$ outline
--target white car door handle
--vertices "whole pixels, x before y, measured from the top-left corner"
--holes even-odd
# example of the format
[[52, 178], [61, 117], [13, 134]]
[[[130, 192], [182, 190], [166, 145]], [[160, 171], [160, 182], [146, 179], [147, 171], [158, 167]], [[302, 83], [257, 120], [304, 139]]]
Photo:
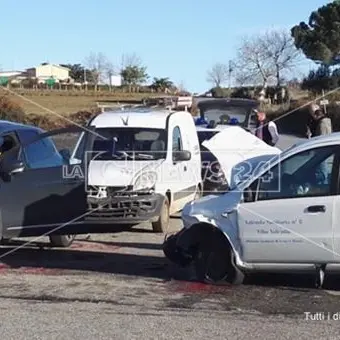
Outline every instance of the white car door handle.
[[307, 208], [307, 212], [313, 213], [320, 212], [326, 212], [326, 206], [324, 205], [312, 205], [314, 206], [310, 206]]

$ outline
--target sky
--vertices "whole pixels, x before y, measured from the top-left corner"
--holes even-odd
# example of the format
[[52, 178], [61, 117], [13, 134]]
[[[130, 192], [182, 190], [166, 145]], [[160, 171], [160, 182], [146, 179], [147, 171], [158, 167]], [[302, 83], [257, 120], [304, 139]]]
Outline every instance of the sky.
[[[0, 0], [1, 15], [0, 26], [1, 45], [0, 66], [2, 71], [21, 70], [36, 66], [43, 62], [60, 64], [75, 63], [85, 63], [86, 58], [92, 53], [102, 53], [114, 64], [119, 65], [123, 54], [137, 54], [146, 66], [149, 77], [169, 77], [176, 85], [181, 84], [189, 91], [202, 92], [212, 87], [207, 81], [207, 71], [216, 62], [226, 63], [235, 57], [240, 40], [243, 36], [259, 33], [273, 28], [288, 29], [302, 21], [308, 21], [310, 13], [328, 2], [319, 0], [289, 0], [281, 1], [259, 0], [239, 0], [235, 1], [219, 0], [209, 1], [195, 0], [174, 0], [170, 1], [154, 0], [82, 0], [56, 0], [52, 2], [37, 0], [24, 0], [12, 1]], [[306, 60], [297, 76], [301, 76], [301, 72], [307, 72], [313, 66]]]

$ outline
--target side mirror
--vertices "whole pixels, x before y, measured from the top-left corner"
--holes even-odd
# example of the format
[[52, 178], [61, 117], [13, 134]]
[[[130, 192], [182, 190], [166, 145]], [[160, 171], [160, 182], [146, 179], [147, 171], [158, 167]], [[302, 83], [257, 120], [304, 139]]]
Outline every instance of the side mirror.
[[4, 174], [10, 175], [22, 172], [24, 171], [25, 167], [24, 163], [21, 161], [16, 160], [14, 161], [3, 161], [1, 164], [1, 172], [6, 173]]
[[70, 158], [69, 161], [69, 165], [77, 165], [82, 163], [83, 162], [79, 159], [75, 158]]
[[69, 149], [63, 149], [59, 150], [59, 152], [64, 159], [65, 161], [69, 162], [69, 161], [71, 157], [71, 155]]
[[173, 152], [173, 160], [174, 162], [189, 161], [191, 159], [191, 155], [190, 151], [182, 150], [184, 151], [177, 151]]

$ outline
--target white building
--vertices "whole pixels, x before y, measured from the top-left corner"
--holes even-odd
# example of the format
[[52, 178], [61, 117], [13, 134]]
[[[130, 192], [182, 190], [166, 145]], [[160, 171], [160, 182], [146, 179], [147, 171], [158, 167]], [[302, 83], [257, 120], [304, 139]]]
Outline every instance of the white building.
[[57, 81], [55, 82], [65, 81], [70, 78], [70, 70], [67, 68], [59, 65], [53, 64], [49, 64], [45, 63], [47, 64], [42, 64], [34, 68], [31, 68], [26, 70], [28, 77], [35, 78], [37, 78], [39, 82], [44, 81], [48, 79], [53, 78]]

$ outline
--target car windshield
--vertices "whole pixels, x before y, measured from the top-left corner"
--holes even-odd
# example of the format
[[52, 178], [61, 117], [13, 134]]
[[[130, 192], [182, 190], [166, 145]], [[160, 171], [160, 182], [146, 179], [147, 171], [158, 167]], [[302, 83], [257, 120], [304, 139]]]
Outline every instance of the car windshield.
[[221, 108], [206, 108], [205, 110], [201, 110], [201, 116], [202, 114], [209, 123], [212, 119], [218, 124], [229, 124], [237, 121], [238, 125], [239, 124], [245, 123], [246, 117], [250, 110], [250, 108], [245, 106], [229, 106]]
[[97, 136], [93, 142], [92, 153], [93, 154], [92, 159], [99, 160], [148, 160], [161, 159], [166, 157], [166, 147], [167, 135], [165, 129], [137, 128], [97, 128], [96, 131]]

